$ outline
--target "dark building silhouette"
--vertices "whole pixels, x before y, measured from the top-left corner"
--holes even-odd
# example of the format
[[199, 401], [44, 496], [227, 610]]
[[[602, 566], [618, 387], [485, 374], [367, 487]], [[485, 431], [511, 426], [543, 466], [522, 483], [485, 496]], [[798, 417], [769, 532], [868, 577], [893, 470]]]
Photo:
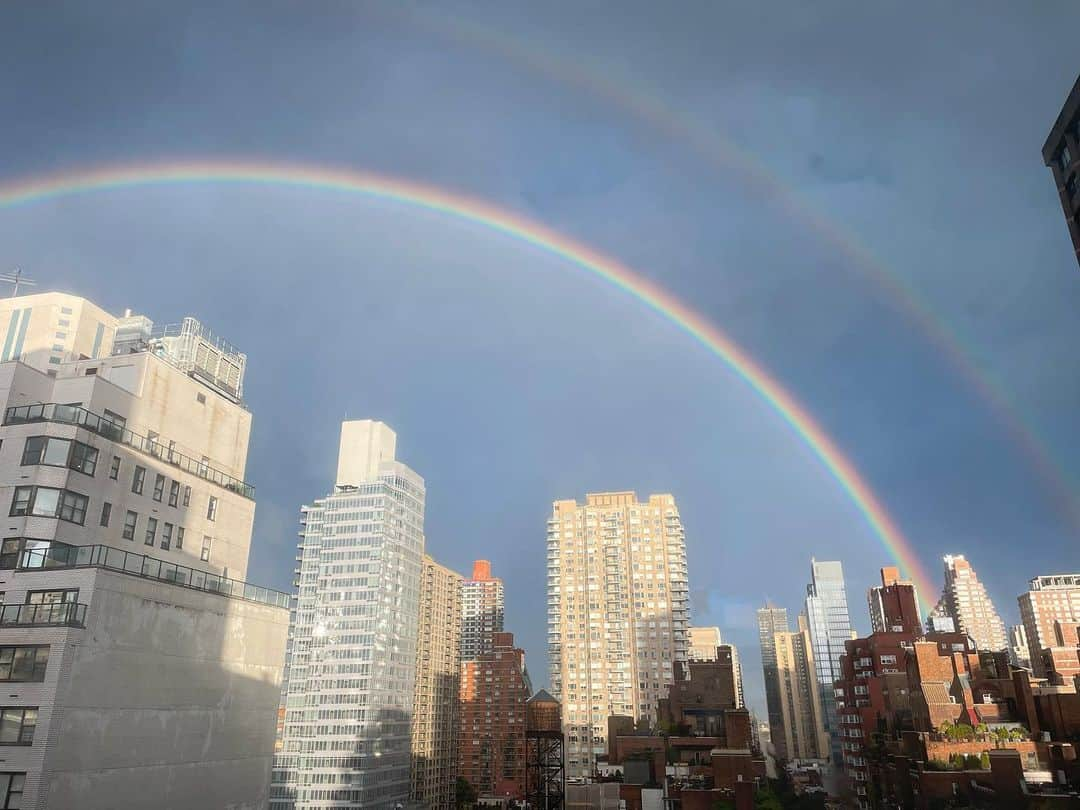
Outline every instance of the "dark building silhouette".
[[1080, 262], [1080, 195], [1077, 190], [1080, 183], [1080, 143], [1078, 139], [1078, 126], [1080, 122], [1080, 78], [1078, 78], [1067, 98], [1061, 111], [1051, 130], [1042, 150], [1044, 162], [1052, 171], [1058, 190], [1061, 203], [1078, 262]]

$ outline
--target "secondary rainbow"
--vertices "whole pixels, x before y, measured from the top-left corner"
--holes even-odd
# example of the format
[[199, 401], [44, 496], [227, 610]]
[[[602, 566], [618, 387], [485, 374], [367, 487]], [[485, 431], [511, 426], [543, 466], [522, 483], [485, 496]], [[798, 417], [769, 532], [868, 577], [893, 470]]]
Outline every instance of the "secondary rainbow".
[[678, 327], [719, 358], [788, 424], [841, 486], [890, 555], [917, 586], [924, 610], [935, 590], [909, 542], [859, 472], [803, 406], [741, 347], [705, 318], [658, 285], [623, 264], [536, 222], [476, 198], [399, 178], [365, 172], [294, 164], [201, 160], [113, 166], [65, 172], [0, 184], [0, 209], [74, 195], [152, 185], [208, 183], [296, 187], [360, 195], [435, 212], [480, 225], [558, 257], [614, 285]]

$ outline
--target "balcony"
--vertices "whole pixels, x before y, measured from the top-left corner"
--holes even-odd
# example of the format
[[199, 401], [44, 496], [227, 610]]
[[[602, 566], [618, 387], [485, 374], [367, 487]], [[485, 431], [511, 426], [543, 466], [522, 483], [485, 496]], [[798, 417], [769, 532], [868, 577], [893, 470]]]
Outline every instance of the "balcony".
[[130, 447], [254, 501], [255, 491], [253, 486], [168, 447], [160, 437], [153, 439], [137, 434], [109, 419], [79, 407], [50, 403], [12, 407], [5, 409], [4, 425], [13, 425], [46, 422], [76, 425], [114, 442]]
[[96, 567], [233, 598], [284, 608], [289, 608], [290, 594], [223, 577], [166, 561], [104, 545], [70, 546], [63, 545], [45, 549], [34, 549], [23, 552], [16, 571], [33, 571]]
[[0, 627], [27, 626], [55, 626], [84, 627], [87, 605], [80, 603], [69, 602], [50, 604], [27, 604], [7, 605], [0, 608]]

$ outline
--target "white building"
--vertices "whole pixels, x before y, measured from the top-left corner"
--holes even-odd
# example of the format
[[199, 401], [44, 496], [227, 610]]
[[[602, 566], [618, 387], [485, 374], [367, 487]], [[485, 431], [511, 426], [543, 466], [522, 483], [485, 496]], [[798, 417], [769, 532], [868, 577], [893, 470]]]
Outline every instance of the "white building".
[[410, 786], [410, 725], [413, 708], [424, 533], [424, 479], [395, 458], [396, 434], [382, 422], [363, 420], [342, 423], [335, 491], [302, 510], [294, 619], [289, 634], [289, 655], [284, 688], [285, 715], [280, 753], [275, 757], [270, 809], [361, 807], [371, 810], [389, 810], [408, 801]]
[[566, 770], [567, 778], [589, 777], [598, 754], [606, 752], [607, 720], [610, 715], [632, 716], [655, 725], [658, 702], [673, 681], [673, 661], [686, 661], [689, 617], [687, 573], [684, 531], [673, 495], [652, 495], [643, 503], [631, 492], [588, 494], [584, 506], [572, 500], [555, 501], [547, 532], [548, 632], [552, 690], [563, 706], [563, 722], [567, 737]]
[[[0, 732], [0, 808], [266, 807], [275, 715], [288, 619], [288, 595], [244, 584], [255, 504], [253, 488], [244, 482], [251, 416], [239, 400], [240, 378], [229, 393], [181, 364], [149, 320], [142, 318], [141, 339], [113, 347], [121, 321], [84, 299], [55, 292], [0, 300], [0, 392], [4, 406], [0, 440], [0, 499], [9, 512], [0, 557], [0, 679], [5, 685]], [[216, 342], [219, 354], [233, 351]]]
[[943, 560], [944, 564], [945, 582], [942, 595], [931, 617], [938, 616], [952, 618], [957, 630], [970, 636], [975, 642], [978, 649], [988, 651], [1003, 651], [1008, 649], [1005, 627], [988, 594], [983, 583], [978, 580], [975, 570], [963, 555], [944, 555]]
[[1009, 631], [1009, 653], [1010, 663], [1014, 666], [1022, 667], [1026, 669], [1031, 669], [1032, 665], [1026, 631], [1024, 625], [1021, 624], [1012, 626]]

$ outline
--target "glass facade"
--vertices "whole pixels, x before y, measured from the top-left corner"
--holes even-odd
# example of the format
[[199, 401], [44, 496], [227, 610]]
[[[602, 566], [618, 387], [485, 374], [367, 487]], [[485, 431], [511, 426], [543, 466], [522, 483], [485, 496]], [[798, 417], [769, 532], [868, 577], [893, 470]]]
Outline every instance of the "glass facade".
[[845, 641], [853, 637], [841, 562], [837, 561], [820, 561], [811, 560], [811, 582], [807, 587], [805, 609], [822, 709], [825, 730], [829, 734], [832, 760], [838, 766], [842, 761], [842, 755], [833, 682], [841, 678], [840, 657], [845, 653]]
[[422, 479], [398, 461], [383, 462], [376, 480], [346, 487], [304, 509], [298, 553], [297, 586], [283, 693], [284, 724], [271, 784], [270, 810], [352, 807], [388, 810], [408, 801], [410, 781], [410, 728], [413, 704], [420, 587], [423, 551], [424, 487]]

